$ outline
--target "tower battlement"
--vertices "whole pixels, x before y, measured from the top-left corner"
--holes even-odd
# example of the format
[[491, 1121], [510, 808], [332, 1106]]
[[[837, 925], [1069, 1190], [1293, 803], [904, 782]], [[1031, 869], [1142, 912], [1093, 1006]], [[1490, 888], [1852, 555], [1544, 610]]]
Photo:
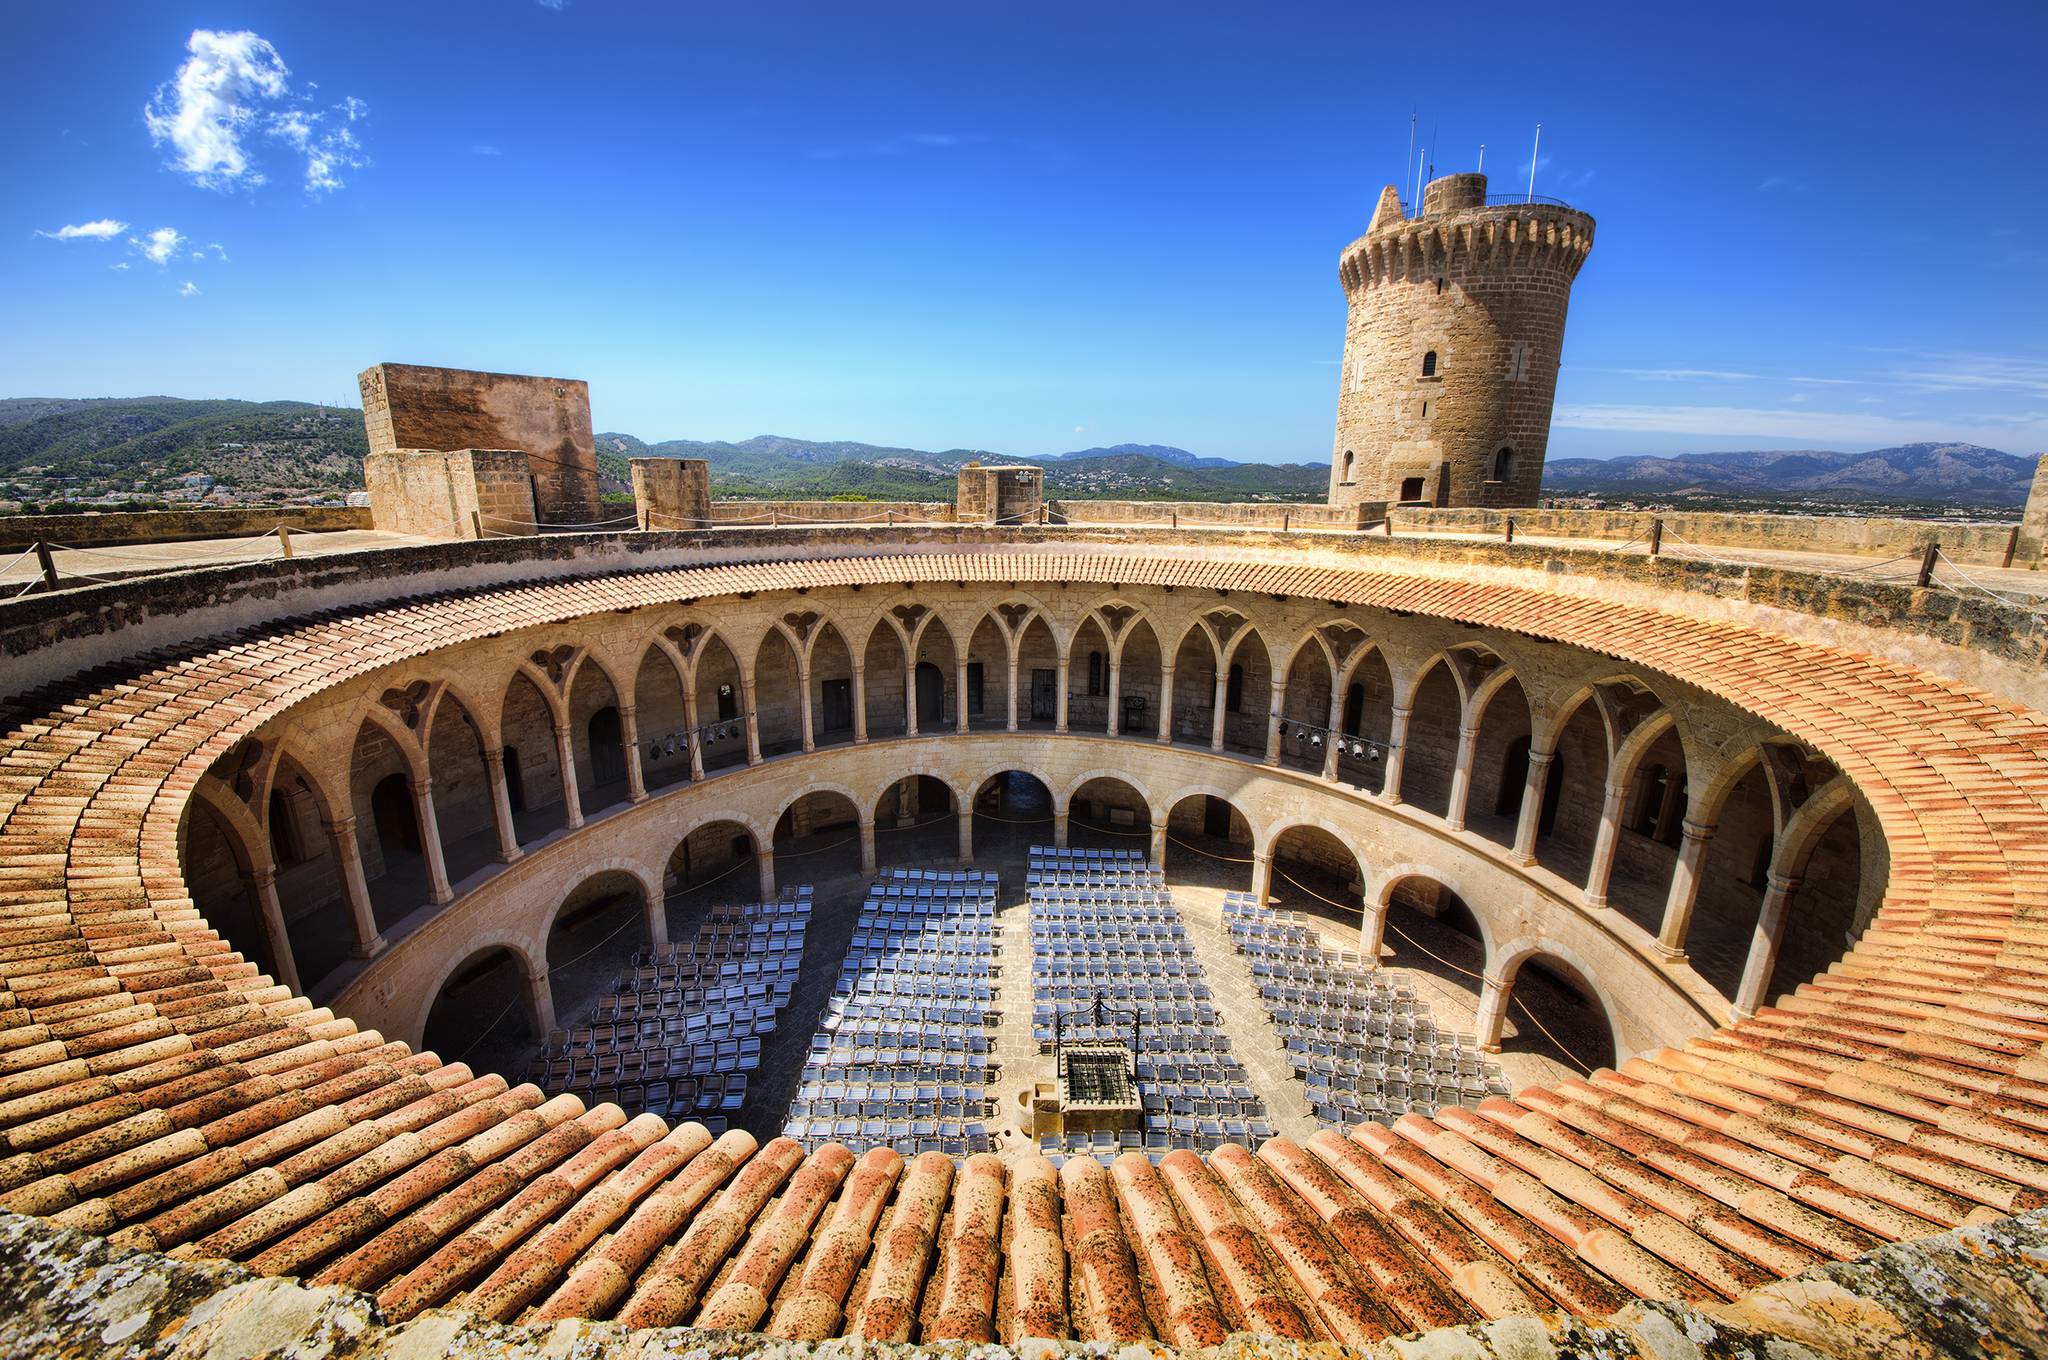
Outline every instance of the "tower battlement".
[[1483, 174], [1456, 174], [1435, 179], [1424, 189], [1422, 213], [1410, 218], [1392, 185], [1383, 190], [1368, 231], [1341, 252], [1338, 273], [1350, 303], [1329, 498], [1334, 505], [1370, 502], [1511, 506], [1535, 504], [1540, 485], [1570, 287], [1591, 249], [1595, 226], [1590, 215], [1556, 201], [1489, 202]]

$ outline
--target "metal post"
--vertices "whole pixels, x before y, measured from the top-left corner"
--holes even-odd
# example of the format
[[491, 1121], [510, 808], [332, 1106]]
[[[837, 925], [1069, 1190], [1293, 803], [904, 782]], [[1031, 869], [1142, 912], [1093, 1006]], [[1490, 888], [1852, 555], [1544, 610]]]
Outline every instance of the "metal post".
[[1291, 527], [1291, 512], [1283, 511], [1283, 532], [1289, 531]]
[[1932, 583], [1932, 577], [1935, 565], [1940, 552], [1938, 540], [1929, 540], [1924, 547], [1916, 584], [1921, 588], [1928, 588]]
[[55, 591], [58, 587], [58, 579], [49, 545], [39, 541], [33, 546], [42, 573], [44, 588], [48, 591]]
[[287, 525], [280, 523], [277, 528], [277, 532], [280, 542], [283, 558], [288, 561], [294, 556], [290, 538], [290, 531]]
[[1653, 558], [1659, 556], [1661, 552], [1661, 543], [1664, 525], [1661, 518], [1655, 518], [1652, 523], [1649, 540], [1648, 555]]
[[1533, 193], [1540, 148], [1541, 125], [1540, 121], [1536, 126], [1535, 140], [1532, 152], [1528, 193], [1528, 201], [1533, 203]]
[[1383, 521], [1383, 529], [1386, 537], [1392, 537], [1394, 532], [1393, 525], [1392, 511], [1389, 508]]
[[2015, 524], [2010, 531], [2000, 564], [2001, 568], [2010, 568], [2015, 557], [2021, 533], [2021, 525]]
[[484, 538], [484, 531], [481, 523], [480, 512], [474, 509], [470, 513], [475, 538], [480, 541]]
[[1515, 520], [1511, 515], [1506, 518], [1504, 542], [1511, 545], [1514, 541], [1515, 525]]

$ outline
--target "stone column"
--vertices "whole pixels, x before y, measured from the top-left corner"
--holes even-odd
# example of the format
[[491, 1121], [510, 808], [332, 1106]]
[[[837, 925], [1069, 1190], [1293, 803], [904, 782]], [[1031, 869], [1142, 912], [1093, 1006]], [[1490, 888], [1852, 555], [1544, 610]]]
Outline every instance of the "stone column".
[[408, 780], [422, 851], [427, 866], [429, 882], [429, 901], [435, 905], [444, 905], [454, 899], [448, 878], [438, 830], [437, 816], [432, 799], [432, 780], [430, 775]]
[[1271, 682], [1267, 728], [1265, 762], [1270, 765], [1280, 764], [1281, 732], [1286, 695], [1286, 684], [1276, 678]]
[[1019, 730], [1019, 659], [1013, 645], [1007, 661], [1007, 730], [1013, 732]]
[[1682, 838], [1662, 920], [1657, 946], [1658, 951], [1666, 963], [1679, 963], [1686, 960], [1685, 945], [1701, 882], [1704, 862], [1715, 831], [1714, 825], [1697, 823], [1688, 817], [1682, 824]]
[[963, 805], [956, 816], [958, 836], [958, 858], [963, 863], [971, 863], [973, 859], [973, 811], [971, 802]]
[[1159, 710], [1156, 739], [1160, 743], [1170, 743], [1172, 739], [1174, 688], [1174, 670], [1171, 664], [1162, 666]]
[[1219, 665], [1215, 681], [1211, 749], [1219, 752], [1224, 749], [1226, 729], [1226, 706], [1228, 694], [1228, 681], [1227, 666]]
[[863, 812], [860, 816], [858, 826], [860, 849], [861, 872], [864, 876], [873, 877], [878, 873], [877, 862], [876, 824], [873, 817]]
[[549, 975], [544, 963], [535, 968], [529, 969], [526, 974], [528, 1011], [538, 1038], [543, 1041], [556, 1026], [556, 1017]]
[[1115, 736], [1120, 733], [1120, 653], [1111, 652], [1108, 663], [1107, 710], [1106, 735]]
[[1260, 905], [1268, 904], [1272, 898], [1274, 867], [1271, 852], [1255, 851], [1253, 858], [1253, 893], [1255, 902]]
[[572, 737], [567, 722], [555, 725], [554, 732], [558, 761], [558, 771], [565, 811], [566, 826], [571, 829], [580, 828], [584, 823], [573, 753]]
[[1386, 754], [1384, 779], [1381, 799], [1388, 804], [1397, 805], [1402, 802], [1402, 787], [1405, 759], [1406, 739], [1411, 710], [1395, 706], [1391, 711], [1391, 720]]
[[852, 711], [854, 739], [855, 744], [865, 744], [868, 740], [864, 663], [857, 663], [852, 666], [851, 675]]
[[[1389, 907], [1386, 903], [1375, 904], [1370, 896], [1365, 899], [1360, 931], [1360, 952], [1365, 968], [1377, 967], [1383, 945], [1386, 922]], [[1367, 884], [1369, 892], [1373, 885]]]
[[955, 731], [964, 734], [970, 730], [969, 715], [968, 675], [969, 659], [965, 654], [956, 654], [956, 674], [955, 695], [956, 705]]
[[1541, 807], [1546, 789], [1548, 772], [1554, 761], [1554, 752], [1532, 750], [1529, 754], [1528, 765], [1511, 855], [1519, 863], [1526, 866], [1537, 862], [1534, 847], [1540, 830]]
[[1487, 1053], [1499, 1053], [1501, 1046], [1502, 1033], [1509, 996], [1508, 987], [1489, 973], [1484, 979], [1475, 1022], [1475, 1035], [1478, 1047]]
[[1342, 747], [1339, 726], [1341, 719], [1341, 690], [1333, 683], [1325, 736], [1326, 747], [1323, 777], [1334, 783], [1338, 777], [1338, 765]]
[[751, 766], [760, 764], [763, 759], [760, 742], [755, 680], [749, 676], [742, 675], [742, 694], [744, 727], [747, 746], [747, 764]]
[[760, 900], [766, 902], [775, 900], [777, 890], [773, 846], [758, 846], [755, 855], [757, 866]]
[[653, 946], [664, 946], [669, 943], [666, 914], [665, 897], [658, 891], [645, 905], [645, 922], [648, 941]]
[[276, 870], [268, 862], [257, 865], [252, 876], [260, 923], [268, 946], [276, 980], [296, 995], [304, 995], [276, 889]]
[[1629, 786], [1610, 779], [1607, 784], [1582, 901], [1590, 908], [1604, 908], [1607, 904], [1607, 892], [1617, 851], [1621, 816], [1629, 796]]
[[1452, 777], [1446, 821], [1451, 830], [1461, 831], [1465, 828], [1472, 772], [1476, 751], [1477, 727], [1461, 726]]
[[1152, 823], [1149, 847], [1150, 860], [1154, 865], [1163, 866], [1165, 861], [1167, 846], [1168, 825], [1165, 820]]
[[647, 796], [637, 724], [637, 714], [635, 705], [623, 705], [619, 707], [622, 739], [630, 802], [643, 802]]
[[345, 900], [350, 911], [354, 937], [350, 956], [361, 959], [373, 958], [386, 947], [387, 943], [378, 932], [367, 888], [353, 815], [345, 815], [333, 821], [323, 821], [323, 827], [329, 836], [331, 853], [339, 870]]
[[498, 844], [497, 860], [501, 863], [512, 863], [522, 856], [510, 806], [502, 747], [485, 751], [484, 756], [491, 793], [493, 818]]
[[1069, 813], [1064, 811], [1055, 814], [1054, 821], [1054, 847], [1060, 849], [1066, 849], [1069, 845]]
[[812, 690], [812, 673], [808, 659], [802, 659], [798, 669], [801, 728], [801, 749], [807, 753], [814, 751], [816, 747]]
[[685, 692], [686, 745], [688, 753], [691, 782], [703, 781], [705, 775], [702, 746], [702, 735], [699, 729], [699, 711], [694, 689], [695, 683], [693, 675], [689, 688]]
[[1063, 652], [1057, 661], [1056, 700], [1056, 732], [1062, 734], [1069, 733], [1069, 710], [1070, 656]]
[[1735, 1019], [1748, 1019], [1763, 1004], [1786, 924], [1790, 903], [1800, 883], [1799, 878], [1783, 875], [1774, 870], [1768, 874], [1768, 885], [1752, 938], [1751, 947], [1731, 1010]]

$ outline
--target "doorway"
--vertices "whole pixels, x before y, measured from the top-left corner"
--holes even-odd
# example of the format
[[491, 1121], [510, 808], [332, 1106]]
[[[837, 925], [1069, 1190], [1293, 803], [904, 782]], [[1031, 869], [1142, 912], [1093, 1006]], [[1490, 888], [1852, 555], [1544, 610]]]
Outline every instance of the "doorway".
[[853, 725], [853, 707], [851, 679], [828, 679], [822, 682], [822, 725], [824, 731], [833, 732], [851, 729]]
[[1051, 668], [1033, 668], [1031, 672], [1030, 707], [1030, 720], [1036, 722], [1047, 722], [1056, 721], [1057, 711], [1057, 672]]
[[935, 664], [921, 661], [916, 666], [916, 710], [921, 729], [927, 723], [935, 725], [943, 721], [945, 688], [943, 672]]

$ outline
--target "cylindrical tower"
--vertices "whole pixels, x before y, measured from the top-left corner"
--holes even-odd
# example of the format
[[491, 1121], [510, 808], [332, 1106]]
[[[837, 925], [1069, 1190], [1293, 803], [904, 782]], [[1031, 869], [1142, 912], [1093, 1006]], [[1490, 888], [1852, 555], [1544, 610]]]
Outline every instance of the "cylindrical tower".
[[1340, 278], [1349, 302], [1329, 497], [1332, 505], [1378, 502], [1460, 506], [1529, 506], [1538, 500], [1571, 285], [1593, 242], [1591, 217], [1555, 201], [1488, 203], [1484, 174], [1455, 174], [1428, 183], [1420, 216], [1409, 218], [1393, 185], [1384, 190], [1368, 231], [1340, 256]]

